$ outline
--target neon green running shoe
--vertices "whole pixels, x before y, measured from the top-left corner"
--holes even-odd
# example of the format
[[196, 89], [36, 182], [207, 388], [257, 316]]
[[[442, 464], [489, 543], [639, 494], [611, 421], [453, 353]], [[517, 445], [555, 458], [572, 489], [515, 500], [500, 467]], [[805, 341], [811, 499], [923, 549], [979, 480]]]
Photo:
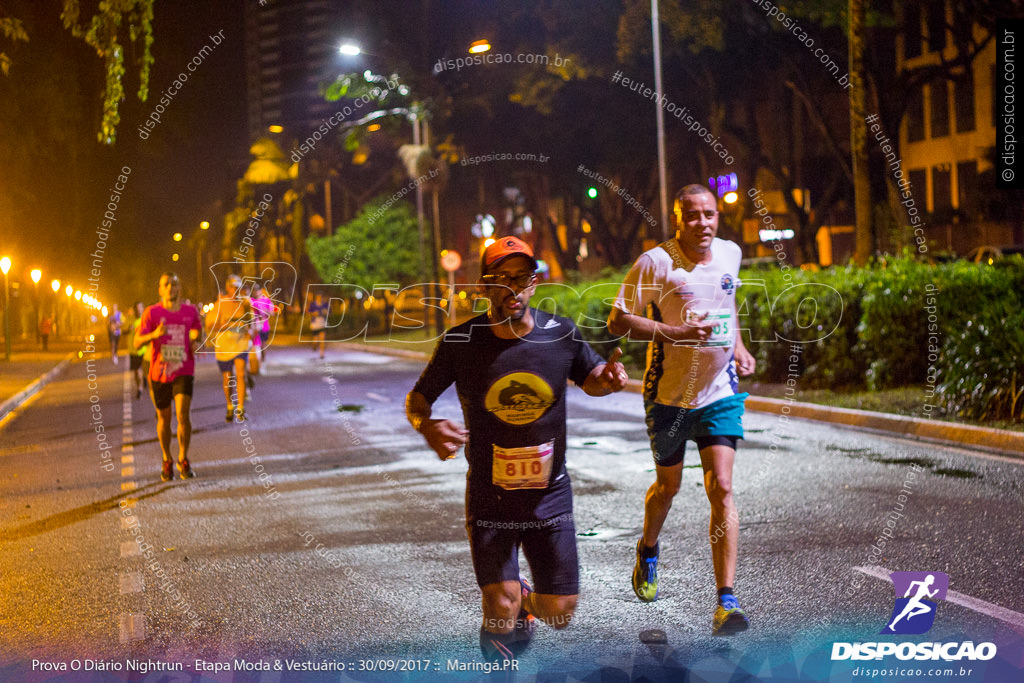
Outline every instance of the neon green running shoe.
[[714, 613], [712, 634], [716, 636], [731, 635], [747, 630], [749, 626], [749, 621], [734, 595], [728, 594], [722, 597]]
[[645, 557], [642, 551], [642, 538], [637, 542], [636, 553], [636, 560], [632, 578], [632, 585], [635, 593], [642, 602], [652, 602], [657, 599], [658, 591], [657, 565], [659, 553], [659, 548], [657, 544], [651, 556]]

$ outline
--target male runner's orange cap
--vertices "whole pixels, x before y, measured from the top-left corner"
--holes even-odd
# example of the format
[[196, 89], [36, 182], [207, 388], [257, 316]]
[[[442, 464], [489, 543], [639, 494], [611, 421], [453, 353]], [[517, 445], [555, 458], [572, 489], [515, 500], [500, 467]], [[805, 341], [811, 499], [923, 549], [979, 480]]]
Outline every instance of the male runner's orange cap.
[[497, 239], [485, 249], [482, 260], [485, 271], [490, 269], [505, 259], [517, 255], [527, 256], [533, 264], [533, 268], [537, 269], [537, 262], [530, 246], [521, 240], [513, 236], [505, 236]]

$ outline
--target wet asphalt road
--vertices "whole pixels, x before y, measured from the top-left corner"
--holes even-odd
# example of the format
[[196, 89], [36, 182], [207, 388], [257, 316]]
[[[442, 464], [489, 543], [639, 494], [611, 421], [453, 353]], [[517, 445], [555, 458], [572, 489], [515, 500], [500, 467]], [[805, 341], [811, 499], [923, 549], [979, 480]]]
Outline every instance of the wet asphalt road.
[[[193, 481], [161, 483], [152, 404], [127, 393], [123, 367], [101, 358], [92, 389], [85, 362], [75, 363], [0, 434], [0, 680], [52, 680], [31, 667], [88, 658], [100, 662], [159, 661], [185, 664], [175, 680], [495, 679], [495, 674], [449, 671], [449, 661], [478, 662], [479, 600], [463, 525], [464, 459], [441, 463], [403, 420], [403, 400], [423, 363], [332, 348], [325, 364], [298, 347], [272, 349], [245, 427], [224, 423], [224, 399], [212, 360], [199, 365], [193, 413]], [[828, 662], [833, 641], [876, 640], [893, 606], [893, 585], [853, 569], [873, 563], [889, 570], [946, 572], [951, 589], [983, 603], [943, 604], [928, 639], [995, 641], [1002, 659], [1020, 666], [1024, 653], [1024, 556], [1023, 462], [748, 412], [733, 479], [742, 521], [737, 593], [751, 618], [751, 631], [729, 639], [710, 636], [714, 589], [707, 532], [709, 512], [698, 468], [689, 468], [662, 537], [661, 598], [649, 606], [638, 602], [630, 589], [633, 548], [642, 523], [642, 500], [653, 474], [638, 394], [593, 398], [571, 389], [568, 460], [576, 496], [575, 514], [581, 562], [581, 599], [574, 625], [560, 633], [542, 626], [520, 664], [519, 681], [543, 672], [545, 680], [677, 678], [687, 669], [694, 680], [724, 680], [743, 671], [764, 680], [850, 680], [851, 662]], [[197, 672], [197, 661], [228, 663], [241, 658], [260, 663], [336, 662], [348, 667], [345, 674]], [[903, 489], [906, 502], [882, 553], [870, 554]], [[667, 632], [668, 647], [645, 646], [638, 634], [653, 627]], [[399, 675], [352, 671], [382, 661], [387, 667], [427, 669]], [[461, 416], [453, 390], [435, 405], [435, 415]], [[91, 417], [99, 411], [112, 458], [104, 458]], [[125, 670], [108, 680], [128, 680]]]

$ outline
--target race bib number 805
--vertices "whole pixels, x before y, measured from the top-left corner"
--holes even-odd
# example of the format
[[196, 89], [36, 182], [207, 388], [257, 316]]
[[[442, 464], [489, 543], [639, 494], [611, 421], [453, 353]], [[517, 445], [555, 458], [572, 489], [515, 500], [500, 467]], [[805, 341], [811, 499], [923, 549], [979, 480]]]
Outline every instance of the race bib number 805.
[[492, 472], [492, 483], [506, 490], [547, 488], [550, 477], [553, 459], [554, 441], [550, 441], [542, 445], [507, 449], [494, 445]]
[[697, 322], [706, 313], [705, 323], [714, 323], [709, 337], [703, 346], [715, 347], [720, 346], [730, 346], [735, 338], [735, 331], [731, 326], [732, 310], [728, 308], [712, 309], [708, 311], [698, 311], [691, 309], [686, 310], [686, 322], [691, 323]]

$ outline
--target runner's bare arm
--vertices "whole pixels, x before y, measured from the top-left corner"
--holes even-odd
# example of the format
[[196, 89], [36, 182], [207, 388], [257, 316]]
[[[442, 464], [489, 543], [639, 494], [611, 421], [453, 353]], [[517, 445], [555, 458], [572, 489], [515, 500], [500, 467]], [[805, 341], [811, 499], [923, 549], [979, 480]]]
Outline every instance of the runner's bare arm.
[[616, 348], [606, 363], [595, 366], [586, 379], [582, 387], [585, 393], [592, 396], [602, 396], [622, 390], [628, 382], [628, 376], [623, 365], [619, 360], [622, 355], [622, 348]]
[[406, 404], [406, 412], [407, 418], [414, 429], [422, 434], [431, 448], [435, 451], [441, 460], [454, 458], [458, 450], [467, 440], [467, 430], [459, 424], [449, 420], [431, 419], [432, 409], [431, 405], [423, 395], [416, 391], [412, 391], [407, 395]]
[[756, 359], [745, 347], [742, 341], [742, 336], [737, 329], [735, 341], [734, 356], [737, 366], [737, 372], [739, 376], [745, 377], [753, 374], [756, 366]]
[[135, 335], [133, 339], [133, 344], [134, 348], [138, 349], [155, 339], [162, 337], [166, 332], [166, 327], [163, 319], [161, 319], [157, 327], [151, 333], [144, 335]]
[[609, 331], [616, 336], [623, 336], [632, 341], [683, 342], [699, 342], [707, 340], [715, 323], [711, 321], [705, 321], [707, 314], [697, 321], [683, 323], [677, 326], [653, 320], [647, 317], [628, 313], [613, 307], [607, 323]]

